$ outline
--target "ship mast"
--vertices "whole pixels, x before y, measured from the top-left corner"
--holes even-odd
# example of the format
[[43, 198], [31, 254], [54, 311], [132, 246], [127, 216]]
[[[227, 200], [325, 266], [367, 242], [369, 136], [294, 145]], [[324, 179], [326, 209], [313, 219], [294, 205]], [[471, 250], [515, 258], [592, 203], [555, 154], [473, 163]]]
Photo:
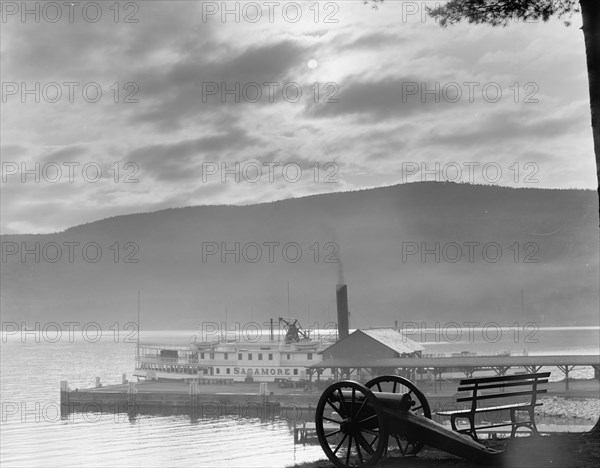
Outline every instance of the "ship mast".
[[137, 294], [137, 341], [139, 345], [140, 339], [140, 292], [138, 289]]

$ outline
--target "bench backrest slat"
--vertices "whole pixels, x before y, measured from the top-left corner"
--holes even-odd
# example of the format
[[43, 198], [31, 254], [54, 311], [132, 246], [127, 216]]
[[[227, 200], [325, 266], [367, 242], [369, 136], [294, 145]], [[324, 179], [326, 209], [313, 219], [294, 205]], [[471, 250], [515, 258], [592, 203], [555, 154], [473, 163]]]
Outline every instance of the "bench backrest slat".
[[[476, 390], [482, 391], [480, 390], [496, 389], [519, 386], [531, 386], [534, 381], [532, 380], [528, 380], [524, 381], [520, 381], [501, 383], [496, 383], [484, 385], [478, 385]], [[458, 392], [465, 391], [472, 392], [475, 388], [474, 384], [467, 386], [462, 386], [457, 389]], [[540, 384], [548, 383], [548, 379], [537, 379], [535, 383]]]
[[538, 379], [547, 378], [551, 375], [551, 372], [541, 372], [543, 373], [527, 374], [520, 374], [504, 376], [464, 379], [460, 381], [460, 386], [475, 384], [482, 384], [498, 382], [506, 382], [522, 380], [531, 382]]
[[457, 398], [456, 402], [476, 401], [496, 398], [500, 398], [520, 396], [531, 395], [535, 395], [543, 393], [547, 393], [546, 388], [541, 390], [536, 390], [513, 392], [509, 392], [493, 394], [489, 394], [477, 396], [472, 395], [468, 397]]

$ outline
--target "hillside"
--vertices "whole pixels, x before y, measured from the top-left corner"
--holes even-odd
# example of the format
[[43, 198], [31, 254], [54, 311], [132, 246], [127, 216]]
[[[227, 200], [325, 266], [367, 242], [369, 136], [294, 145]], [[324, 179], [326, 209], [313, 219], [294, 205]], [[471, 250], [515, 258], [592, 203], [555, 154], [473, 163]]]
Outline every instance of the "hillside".
[[[320, 195], [249, 206], [198, 206], [116, 217], [71, 228], [59, 234], [2, 236], [2, 321], [33, 322], [94, 321], [106, 325], [136, 320], [137, 290], [141, 291], [142, 328], [163, 329], [193, 328], [206, 321], [227, 321], [261, 321], [287, 314], [287, 286], [289, 281], [291, 315], [299, 317], [305, 326], [335, 320], [335, 285], [338, 280], [337, 245], [345, 281], [348, 285], [352, 327], [411, 322], [494, 321], [504, 326], [529, 321], [551, 325], [598, 324], [599, 271], [596, 191], [520, 189], [462, 184], [425, 182], [358, 191]], [[10, 256], [11, 249], [34, 248], [36, 241], [40, 247], [39, 263], [32, 253], [23, 260], [18, 253]], [[231, 250], [239, 243], [239, 259], [232, 252], [222, 261], [220, 254], [209, 255], [210, 249], [222, 249], [222, 243]], [[88, 247], [87, 261], [82, 258], [81, 246], [96, 241], [103, 253], [94, 264], [95, 246]], [[424, 247], [435, 250], [437, 242], [439, 257], [409, 253]], [[69, 242], [73, 242], [73, 258], [69, 260]], [[298, 246], [302, 249], [301, 258], [294, 262]], [[524, 309], [521, 313], [521, 289], [525, 296]], [[138, 263], [124, 263], [127, 254]], [[56, 244], [62, 249], [61, 258], [57, 258]], [[289, 243], [285, 256], [281, 248]]]

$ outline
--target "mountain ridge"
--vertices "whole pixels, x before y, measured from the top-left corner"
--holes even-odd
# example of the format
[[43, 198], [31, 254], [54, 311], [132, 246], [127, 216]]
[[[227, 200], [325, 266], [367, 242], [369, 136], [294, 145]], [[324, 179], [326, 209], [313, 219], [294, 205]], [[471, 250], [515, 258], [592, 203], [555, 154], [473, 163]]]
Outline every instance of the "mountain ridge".
[[[536, 322], [541, 325], [598, 324], [598, 251], [596, 191], [586, 190], [519, 188], [432, 182], [421, 182], [308, 196], [249, 205], [204, 205], [117, 216], [78, 225], [57, 233], [2, 235], [3, 249], [41, 244], [39, 262], [31, 252], [24, 260], [17, 254], [2, 259], [2, 297], [3, 321], [69, 320], [120, 322], [135, 320], [137, 291], [141, 290], [143, 318], [147, 328], [195, 328], [202, 322], [222, 319], [225, 309], [231, 321], [249, 322], [287, 314], [287, 282], [291, 288], [291, 313], [303, 318], [302, 323], [335, 321], [335, 286], [341, 273], [348, 285], [353, 326], [373, 326], [421, 318], [430, 324], [439, 321], [495, 321], [509, 327], [515, 320]], [[87, 261], [76, 246], [70, 263], [65, 242], [83, 245], [95, 242], [103, 249], [97, 262]], [[64, 250], [59, 261], [50, 262], [54, 242]], [[526, 290], [525, 316], [521, 316], [520, 290]], [[499, 246], [501, 256], [493, 260]], [[300, 259], [294, 259], [299, 245]]]

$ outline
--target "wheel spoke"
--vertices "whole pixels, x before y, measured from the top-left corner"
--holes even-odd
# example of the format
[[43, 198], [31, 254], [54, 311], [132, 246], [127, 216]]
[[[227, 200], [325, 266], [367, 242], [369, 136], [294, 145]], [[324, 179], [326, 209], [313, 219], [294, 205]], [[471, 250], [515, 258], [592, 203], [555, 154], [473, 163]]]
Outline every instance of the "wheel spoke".
[[404, 447], [402, 446], [401, 439], [396, 435], [394, 435], [394, 437], [397, 443], [401, 454], [404, 456], [406, 455], [406, 451]]
[[322, 419], [324, 420], [338, 424], [340, 424], [343, 422], [341, 421], [336, 420], [323, 416]]
[[372, 429], [361, 428], [360, 430], [367, 433], [378, 437], [379, 433], [378, 431], [370, 430]]
[[[373, 453], [372, 447], [370, 446], [368, 442], [360, 432], [359, 432], [356, 437], [357, 437], [357, 447], [358, 449], [359, 445], [363, 447], [363, 449], [368, 453], [366, 454], [372, 455]], [[361, 457], [361, 461], [362, 463], [362, 459]]]
[[347, 438], [347, 434], [344, 434], [344, 436], [340, 442], [338, 444], [333, 452], [334, 456]]
[[380, 384], [378, 381], [377, 385], [378, 391], [381, 392], [382, 392], [382, 389]]
[[[333, 410], [338, 414], [343, 417], [345, 417], [342, 411], [341, 412], [341, 407], [338, 407], [334, 406], [333, 402], [328, 398], [326, 401]], [[341, 406], [341, 401], [340, 404]]]
[[422, 404], [421, 406], [420, 406], [411, 410], [414, 412], [416, 412], [416, 411], [423, 408]]
[[395, 380], [393, 384], [393, 389], [392, 393], [396, 393], [397, 383]]
[[348, 447], [346, 457], [346, 463], [344, 463], [348, 466], [349, 465], [350, 455], [351, 455], [352, 443], [353, 438], [351, 434], [349, 437]]
[[364, 462], [362, 455], [362, 453], [360, 449], [360, 445], [358, 441], [358, 435], [356, 439], [355, 438], [355, 443], [359, 459], [361, 464], [365, 463]]
[[367, 401], [367, 397], [366, 399], [365, 397], [360, 407], [355, 416], [357, 419]]
[[342, 432], [341, 429], [335, 431], [324, 435], [325, 438], [327, 438], [331, 436], [339, 433]]
[[352, 391], [352, 397], [350, 409], [350, 417], [352, 418], [353, 416], [355, 400], [355, 389], [353, 386]]
[[342, 392], [341, 389], [338, 388], [338, 394], [340, 398], [340, 410], [342, 410], [340, 413], [341, 416], [345, 418], [347, 417], [347, 413], [346, 408], [344, 397]]
[[361, 424], [372, 419], [377, 417], [377, 414], [373, 414], [375, 415], [372, 415], [364, 419], [359, 421], [360, 425]]
[[369, 444], [372, 449], [374, 443], [378, 440], [379, 436], [380, 435], [376, 435], [372, 442]]

